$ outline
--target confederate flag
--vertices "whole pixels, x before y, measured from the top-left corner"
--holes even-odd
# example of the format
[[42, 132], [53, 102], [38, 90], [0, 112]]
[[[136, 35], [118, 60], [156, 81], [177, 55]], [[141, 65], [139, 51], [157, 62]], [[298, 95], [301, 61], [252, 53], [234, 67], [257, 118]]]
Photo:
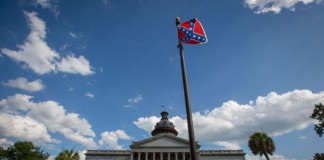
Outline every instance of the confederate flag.
[[199, 19], [195, 18], [181, 24], [178, 28], [178, 40], [180, 43], [195, 44], [199, 44], [206, 43], [207, 41], [207, 35], [206, 35], [202, 25], [201, 24], [198, 20]]

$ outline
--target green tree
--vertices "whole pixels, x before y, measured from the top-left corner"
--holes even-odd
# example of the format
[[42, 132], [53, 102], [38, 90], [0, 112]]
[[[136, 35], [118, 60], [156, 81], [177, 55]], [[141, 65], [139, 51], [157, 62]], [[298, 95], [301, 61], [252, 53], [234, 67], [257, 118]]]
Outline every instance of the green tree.
[[40, 147], [34, 146], [32, 142], [28, 142], [24, 141], [26, 142], [17, 142], [12, 146], [11, 146], [6, 149], [1, 148], [0, 150], [1, 150], [0, 154], [1, 159], [18, 160], [46, 160], [49, 156], [49, 154], [44, 152]]
[[269, 160], [269, 158], [268, 154], [272, 155], [275, 150], [275, 144], [271, 137], [269, 137], [266, 133], [260, 132], [256, 132], [249, 137], [248, 145], [250, 149], [254, 155], [258, 155], [259, 154], [262, 158], [263, 154], [265, 156], [267, 160]]
[[313, 160], [324, 160], [324, 153], [317, 153], [313, 156]]
[[79, 154], [73, 150], [65, 150], [61, 152], [60, 151], [59, 155], [55, 157], [55, 160], [79, 160], [80, 158]]
[[0, 160], [4, 159], [6, 155], [6, 150], [2, 147], [0, 147]]
[[[317, 133], [319, 137], [322, 137], [324, 133], [324, 107], [322, 103], [318, 103], [320, 104], [315, 104], [315, 107], [311, 116], [309, 117], [316, 120], [318, 120], [319, 123], [314, 125], [314, 129], [316, 133]], [[324, 160], [324, 153], [317, 153], [313, 156], [313, 160]]]
[[324, 133], [324, 108], [323, 104], [319, 103], [320, 104], [315, 104], [315, 107], [311, 116], [309, 117], [311, 118], [319, 121], [319, 123], [314, 125], [314, 129], [315, 131], [321, 138]]

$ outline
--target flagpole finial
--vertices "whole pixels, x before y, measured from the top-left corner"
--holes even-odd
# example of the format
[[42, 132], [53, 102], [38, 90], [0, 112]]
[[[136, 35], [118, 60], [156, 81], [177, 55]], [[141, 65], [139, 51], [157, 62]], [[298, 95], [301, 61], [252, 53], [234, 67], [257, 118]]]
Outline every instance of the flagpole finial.
[[180, 17], [176, 17], [176, 26], [178, 27], [180, 24]]

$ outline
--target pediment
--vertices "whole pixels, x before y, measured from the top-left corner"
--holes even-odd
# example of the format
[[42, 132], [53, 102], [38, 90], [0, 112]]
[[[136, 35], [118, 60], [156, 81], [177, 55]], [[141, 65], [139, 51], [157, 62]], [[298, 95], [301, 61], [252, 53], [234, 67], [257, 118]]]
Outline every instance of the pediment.
[[189, 141], [172, 135], [163, 134], [165, 135], [158, 135], [151, 138], [145, 139], [141, 141], [135, 142], [130, 146], [131, 148], [142, 147], [189, 147], [190, 144]]

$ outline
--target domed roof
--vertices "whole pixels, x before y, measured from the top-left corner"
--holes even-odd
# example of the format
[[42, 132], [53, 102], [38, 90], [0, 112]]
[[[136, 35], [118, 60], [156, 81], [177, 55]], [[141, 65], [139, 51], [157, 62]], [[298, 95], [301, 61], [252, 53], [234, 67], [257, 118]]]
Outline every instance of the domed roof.
[[173, 135], [176, 136], [178, 135], [178, 133], [175, 129], [175, 127], [172, 122], [169, 121], [168, 116], [168, 112], [164, 111], [162, 113], [161, 111], [161, 116], [162, 116], [161, 120], [157, 123], [156, 122], [155, 129], [151, 132], [152, 136], [153, 136], [163, 133], [168, 133]]

